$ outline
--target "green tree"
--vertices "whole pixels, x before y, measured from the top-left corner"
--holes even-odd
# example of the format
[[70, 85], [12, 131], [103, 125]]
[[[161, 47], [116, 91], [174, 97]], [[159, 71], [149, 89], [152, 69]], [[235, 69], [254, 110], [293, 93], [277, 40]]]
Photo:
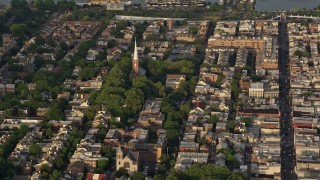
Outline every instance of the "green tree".
[[177, 179], [189, 179], [193, 180], [200, 179], [226, 179], [233, 175], [232, 174], [227, 167], [223, 166], [205, 165], [194, 164], [184, 172], [179, 172], [172, 170], [167, 178], [168, 179], [172, 180]]
[[144, 180], [145, 178], [144, 174], [140, 172], [137, 172], [133, 174], [130, 178], [130, 179], [135, 180]]
[[12, 24], [10, 27], [10, 29], [11, 33], [15, 35], [15, 36], [19, 36], [24, 35], [27, 30], [27, 26], [25, 24], [21, 23], [19, 24]]
[[240, 93], [240, 89], [238, 80], [234, 79], [233, 78], [231, 85], [232, 96], [234, 97], [238, 97], [239, 93]]
[[135, 78], [134, 77], [132, 85], [133, 87], [141, 90], [144, 94], [144, 95], [149, 96], [151, 93], [152, 88], [149, 87], [152, 87], [152, 81], [151, 81], [145, 76], [139, 76]]
[[117, 22], [116, 25], [116, 31], [119, 31], [130, 25], [129, 21], [123, 20], [121, 20]]
[[46, 132], [46, 134], [45, 134], [47, 138], [51, 138], [53, 134], [52, 130], [51, 129], [50, 127]]
[[197, 26], [192, 26], [190, 27], [189, 28], [189, 33], [195, 35], [197, 34], [198, 30]]
[[264, 78], [262, 76], [256, 75], [252, 74], [254, 75], [251, 75], [251, 78], [253, 82], [258, 82], [262, 80]]
[[28, 7], [28, 4], [26, 0], [11, 0], [11, 7], [15, 9], [22, 9]]
[[72, 8], [76, 6], [75, 2], [73, 1], [63, 0], [59, 0], [57, 3], [57, 9], [60, 11], [72, 10]]
[[107, 131], [105, 125], [101, 124], [100, 123], [98, 127], [99, 129], [97, 132], [96, 138], [98, 142], [101, 142], [99, 143], [103, 142], [104, 139], [107, 133]]
[[177, 121], [167, 120], [165, 123], [165, 129], [178, 129], [179, 125]]
[[166, 134], [168, 138], [168, 139], [173, 140], [171, 139], [176, 139], [178, 137], [179, 133], [176, 129], [166, 129]]
[[300, 58], [304, 57], [303, 56], [303, 51], [299, 50], [296, 50], [294, 53], [294, 55]]
[[83, 18], [82, 16], [82, 21], [90, 21], [91, 18], [88, 16], [84, 16]]
[[154, 96], [155, 97], [165, 97], [166, 95], [166, 91], [165, 86], [160, 82], [156, 82], [158, 83], [154, 83], [152, 87], [154, 88], [152, 96], [153, 94]]
[[51, 88], [48, 86], [48, 82], [44, 80], [37, 80], [36, 83], [36, 91], [40, 92], [43, 91], [47, 91]]
[[35, 44], [38, 46], [45, 44], [45, 39], [41, 36], [37, 36], [35, 39]]
[[163, 180], [163, 176], [159, 174], [156, 174], [153, 178], [153, 180]]
[[60, 45], [60, 48], [64, 51], [68, 51], [69, 47], [67, 43], [65, 42], [60, 42], [59, 47]]
[[8, 174], [5, 173], [7, 173], [8, 163], [4, 158], [5, 157], [0, 157], [0, 165], [1, 169], [0, 173], [0, 177], [4, 177]]
[[46, 112], [45, 117], [49, 120], [63, 120], [64, 118], [64, 110], [66, 107], [66, 103], [62, 101], [60, 101], [53, 103], [53, 104], [49, 109], [47, 113]]
[[54, 164], [57, 169], [61, 169], [64, 165], [65, 161], [64, 163], [64, 160], [59, 157], [56, 159], [55, 158]]
[[206, 141], [205, 137], [199, 137], [198, 136], [197, 141], [200, 145], [200, 146], [206, 144], [207, 141]]
[[229, 131], [229, 132], [233, 132], [236, 125], [236, 122], [233, 120], [231, 120], [227, 122], [227, 127]]
[[23, 66], [18, 64], [9, 64], [9, 68], [8, 66], [9, 71], [20, 72], [24, 71], [23, 70]]
[[132, 110], [132, 111], [136, 113], [137, 112], [142, 108], [144, 102], [144, 98], [145, 98], [143, 93], [140, 89], [132, 88], [125, 93], [126, 98], [125, 103], [127, 107], [128, 108]]
[[95, 76], [95, 72], [90, 68], [88, 67], [84, 67], [84, 69], [83, 67], [79, 73], [79, 78], [82, 80], [87, 80], [91, 79]]
[[252, 118], [248, 117], [244, 117], [243, 119], [242, 117], [242, 121], [245, 123], [246, 127], [250, 127], [252, 124]]
[[116, 41], [113, 39], [112, 39], [108, 41], [107, 46], [108, 48], [112, 48], [116, 46]]
[[239, 162], [238, 161], [234, 156], [234, 152], [232, 150], [228, 149], [220, 149], [219, 152], [223, 153], [226, 157], [226, 164], [228, 167], [228, 168], [232, 170], [233, 169], [239, 166]]
[[97, 162], [97, 166], [99, 169], [104, 171], [107, 170], [108, 166], [108, 161], [106, 160], [98, 160]]
[[55, 180], [60, 178], [61, 174], [62, 173], [58, 170], [54, 170], [51, 176], [50, 175], [50, 180]]
[[309, 52], [305, 51], [306, 52], [303, 52], [302, 56], [305, 57], [309, 57], [310, 56]]
[[227, 180], [243, 180], [243, 177], [241, 175], [234, 173], [232, 173], [231, 176], [228, 177]]
[[51, 171], [49, 165], [47, 164], [43, 164], [40, 168], [41, 172], [45, 172], [49, 173]]
[[161, 164], [167, 164], [169, 162], [169, 158], [166, 154], [162, 154], [162, 156], [160, 158]]
[[215, 115], [211, 116], [210, 117], [208, 120], [208, 123], [216, 124], [219, 120], [219, 118]]
[[117, 178], [124, 176], [126, 176], [127, 178], [128, 174], [128, 173], [126, 169], [122, 167], [121, 168], [120, 167], [116, 173], [115, 172], [115, 177], [119, 177]]
[[29, 147], [29, 151], [31, 155], [35, 156], [40, 155], [40, 154], [42, 150], [41, 146], [39, 144], [35, 143], [31, 144]]
[[107, 145], [102, 145], [101, 154], [105, 157], [109, 159], [113, 159], [111, 158], [114, 157], [116, 153], [116, 151]]

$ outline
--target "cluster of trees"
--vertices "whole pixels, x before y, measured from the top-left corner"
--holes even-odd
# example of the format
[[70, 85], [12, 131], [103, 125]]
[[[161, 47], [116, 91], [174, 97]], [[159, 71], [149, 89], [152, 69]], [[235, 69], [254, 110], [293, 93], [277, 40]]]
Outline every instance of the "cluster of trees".
[[103, 144], [102, 146], [101, 153], [104, 157], [111, 159], [110, 160], [114, 159], [116, 152], [116, 151], [107, 145]]
[[191, 18], [195, 18], [196, 16], [195, 12], [199, 10], [195, 8], [186, 9], [179, 11], [178, 11], [175, 9], [166, 9], [168, 10], [160, 9], [153, 9], [137, 10], [137, 8], [133, 7], [129, 8], [128, 9], [128, 10], [121, 13], [124, 13], [124, 15], [144, 16], [159, 17], [171, 17]]
[[[88, 42], [84, 42], [79, 45], [79, 50], [77, 54], [70, 61], [59, 61], [58, 66], [64, 70], [60, 72], [29, 72], [24, 80], [28, 83], [35, 82], [36, 86], [35, 90], [29, 91], [25, 84], [19, 84], [17, 88], [16, 95], [21, 99], [26, 99], [31, 100], [22, 105], [35, 110], [39, 107], [47, 107], [47, 105], [41, 96], [41, 92], [50, 92], [54, 100], [59, 92], [60, 93], [63, 90], [61, 86], [62, 82], [67, 78], [72, 77], [72, 71], [75, 66], [78, 65], [82, 68], [78, 77], [82, 80], [87, 80], [95, 77], [96, 73], [95, 69], [106, 65], [102, 62], [92, 63], [88, 63], [84, 58], [86, 55], [88, 49], [95, 44], [94, 40]], [[56, 100], [50, 105], [48, 113], [44, 116], [49, 120], [56, 119], [64, 119], [64, 111], [67, 107], [67, 103], [64, 101], [60, 101]], [[60, 43], [59, 49], [66, 53], [70, 47], [64, 43]], [[36, 59], [36, 66], [40, 67], [44, 64], [43, 59], [39, 59], [37, 64], [37, 57]], [[8, 103], [2, 102], [0, 104], [0, 109], [9, 107]], [[43, 44], [43, 40], [40, 38], [36, 38], [36, 44]], [[51, 43], [47, 39], [47, 43]]]
[[57, 1], [57, 3], [56, 4], [54, 0], [35, 0], [33, 4], [33, 5], [37, 10], [48, 11], [52, 12], [61, 11], [72, 10], [72, 8], [76, 6], [75, 2], [74, 1], [62, 0]]
[[[236, 114], [237, 104], [237, 100], [239, 95], [241, 91], [240, 84], [239, 86], [239, 81], [241, 78], [241, 73], [238, 69], [236, 72], [235, 70], [234, 78], [232, 79], [231, 86], [231, 93], [232, 103], [229, 111], [229, 115], [228, 119], [232, 121], [234, 121]], [[228, 123], [233, 125], [230, 127], [231, 126], [227, 127], [231, 130], [233, 127], [234, 129], [233, 124], [236, 124], [234, 123]]]
[[193, 61], [189, 60], [182, 60], [174, 62], [172, 61], [157, 61], [150, 60], [146, 61], [145, 65], [148, 70], [148, 72], [147, 70], [148, 75], [152, 81], [163, 82], [165, 81], [166, 75], [167, 74], [183, 74], [188, 75], [188, 77], [192, 76], [195, 72], [196, 67]]
[[[35, 10], [31, 10], [26, 0], [12, 0], [11, 3], [11, 7], [12, 7], [8, 12], [8, 21], [10, 17], [14, 17], [12, 25], [11, 24], [10, 29], [13, 34], [18, 36], [21, 42], [21, 39], [24, 40], [24, 36], [23, 35], [31, 36], [31, 34], [35, 33], [37, 28], [46, 21], [48, 17], [45, 12], [43, 12]], [[49, 3], [52, 0], [47, 0], [45, 1]], [[54, 6], [49, 6], [52, 7]]]
[[240, 120], [245, 123], [246, 127], [251, 127], [253, 123], [253, 122], [252, 118], [248, 117], [245, 117]]
[[161, 83], [154, 83], [145, 76], [132, 77], [130, 71], [131, 73], [131, 59], [130, 55], [125, 55], [122, 59], [113, 66], [108, 75], [104, 78], [105, 82], [103, 87], [100, 92], [93, 97], [92, 102], [97, 105], [107, 107], [111, 114], [116, 117], [120, 116], [122, 120], [132, 117], [140, 111], [145, 101], [146, 97], [152, 96], [155, 97], [162, 97], [165, 93], [165, 89]]
[[217, 13], [222, 10], [227, 8], [225, 6], [221, 5], [218, 3], [213, 3], [213, 4], [209, 2], [210, 3], [204, 3], [205, 5], [209, 5], [209, 8], [206, 8], [206, 6], [202, 7], [194, 6], [196, 7], [181, 8], [178, 10], [175, 8], [170, 8], [166, 9], [160, 8], [161, 9], [156, 8], [152, 9], [143, 9], [140, 7], [134, 7], [128, 8], [128, 10], [124, 12], [121, 13], [125, 15], [141, 16], [162, 17], [174, 18], [181, 17], [179, 18], [197, 19], [201, 19], [206, 16], [208, 15], [212, 15], [213, 13]]
[[98, 129], [96, 136], [96, 141], [99, 143], [103, 143], [105, 137], [107, 133], [107, 129], [105, 125], [101, 124], [99, 124]]
[[161, 161], [158, 165], [157, 163], [158, 171], [157, 169], [155, 176], [154, 174], [154, 179], [160, 179], [165, 176], [166, 176], [167, 170], [169, 168], [170, 168], [174, 167], [175, 163], [175, 161], [174, 156], [173, 158], [174, 153], [169, 153], [168, 155], [164, 154], [161, 156], [160, 161]]
[[30, 145], [29, 148], [30, 155], [35, 156], [37, 156], [41, 154], [42, 147], [38, 144], [36, 143], [34, 143]]
[[114, 11], [105, 11], [105, 9], [103, 8], [96, 8], [96, 7], [88, 9], [86, 5], [81, 8], [74, 6], [73, 5], [72, 12], [63, 15], [62, 20], [69, 21], [87, 21], [91, 20], [103, 22], [104, 25], [108, 25], [110, 21], [110, 19], [117, 13]]
[[172, 169], [169, 175], [166, 179], [171, 180], [180, 180], [187, 179], [191, 180], [204, 179], [208, 179], [227, 180], [241, 180], [245, 179], [240, 175], [235, 173], [230, 172], [230, 170], [225, 166], [206, 165], [194, 164], [184, 172], [177, 171], [173, 170]]
[[236, 71], [234, 75], [234, 77], [231, 83], [232, 98], [238, 98], [239, 95], [241, 90], [240, 88], [239, 81], [241, 79], [241, 75], [240, 71]]
[[22, 23], [14, 23], [16, 24], [12, 24], [10, 27], [10, 31], [13, 35], [17, 36], [21, 36], [25, 35], [28, 29], [27, 25]]
[[86, 81], [91, 79], [95, 77], [96, 75], [96, 74], [95, 70], [89, 67], [83, 67], [79, 73], [78, 78], [79, 79], [83, 81]]
[[218, 75], [218, 77], [216, 81], [215, 80], [214, 85], [216, 88], [220, 88], [225, 77], [222, 75]]
[[[75, 5], [74, 1], [62, 0], [55, 3], [54, 0], [37, 0], [32, 4], [34, 8], [28, 4], [26, 0], [11, 0], [11, 7], [8, 12], [4, 15], [0, 15], [0, 35], [3, 33], [11, 33], [17, 37], [17, 46], [15, 46], [7, 53], [5, 57], [3, 57], [4, 61], [2, 63], [8, 62], [7, 57], [11, 57], [11, 56], [16, 54], [26, 39], [37, 33], [41, 25], [45, 23], [51, 13], [58, 11], [63, 11], [72, 9]], [[36, 44], [29, 49], [36, 50]], [[40, 49], [39, 51], [44, 50]], [[10, 23], [6, 22], [10, 21]], [[7, 26], [10, 25], [10, 27]]]
[[245, 3], [237, 3], [231, 6], [232, 10], [237, 11], [241, 11], [239, 12], [246, 11], [254, 11], [255, 9], [255, 5], [252, 3], [248, 1]]
[[226, 166], [231, 170], [235, 168], [239, 167], [239, 163], [237, 159], [234, 156], [235, 152], [230, 149], [221, 149], [217, 152], [219, 153], [223, 153], [226, 157]]
[[[28, 48], [23, 51], [22, 53], [26, 55], [31, 53], [32, 54], [52, 53], [54, 52], [54, 50], [55, 46], [56, 48], [56, 44], [52, 37], [45, 39], [41, 36], [36, 36], [34, 44], [30, 44]], [[44, 47], [45, 43], [48, 46], [46, 47]], [[47, 47], [49, 46], [51, 46], [51, 47]], [[51, 63], [53, 63], [52, 61]]]
[[166, 117], [165, 128], [167, 131], [168, 138], [172, 139], [171, 143], [172, 142], [174, 143], [173, 139], [174, 141], [178, 135], [178, 131], [179, 127], [187, 117], [191, 109], [191, 100], [186, 100], [193, 95], [194, 91], [196, 85], [198, 80], [197, 76], [192, 76], [191, 78], [186, 81], [181, 82], [179, 88], [174, 91], [169, 91], [167, 97], [163, 98], [161, 106], [161, 111], [166, 114]]
[[[131, 66], [131, 53], [127, 53], [122, 59], [113, 66], [109, 73], [105, 78], [105, 84], [102, 89], [92, 100], [95, 104], [106, 107], [115, 116], [120, 116], [123, 120], [132, 117], [140, 111], [145, 101], [146, 97], [164, 97], [167, 93], [165, 88], [161, 82], [164, 82], [167, 73], [181, 73], [189, 75], [193, 75], [195, 66], [192, 61], [184, 61], [174, 62], [166, 61], [160, 62], [151, 60], [147, 60], [141, 65], [147, 69], [147, 74], [149, 78], [142, 76], [136, 77], [134, 78], [130, 76]], [[142, 24], [138, 25], [135, 36], [140, 38], [144, 30], [147, 26], [147, 22]], [[118, 31], [129, 25], [127, 21], [119, 21], [117, 27]], [[188, 89], [181, 88], [182, 91], [190, 91]], [[184, 94], [188, 94], [185, 92], [181, 93]], [[135, 121], [129, 121], [132, 123]]]
[[0, 145], [0, 165], [1, 169], [0, 174], [0, 179], [10, 179], [13, 177], [14, 173], [14, 168], [10, 161], [9, 163], [7, 160], [7, 159], [11, 153], [14, 149], [19, 140], [23, 138], [29, 130], [29, 128], [25, 125], [21, 125], [19, 129], [13, 129], [13, 131], [11, 133], [9, 138], [4, 144]]
[[51, 120], [64, 120], [65, 118], [64, 110], [66, 110], [67, 106], [67, 102], [64, 100], [58, 100], [54, 102], [53, 102], [49, 108], [48, 112], [45, 115], [46, 119]]
[[[101, 105], [106, 106], [113, 116], [120, 116], [124, 118], [128, 117], [133, 112], [129, 108], [125, 107], [125, 101], [127, 97], [131, 95], [128, 95], [131, 84], [129, 76], [131, 69], [130, 57], [123, 58], [113, 66], [109, 73], [105, 78], [105, 84], [102, 88], [98, 95], [92, 101], [97, 105]], [[141, 95], [141, 91], [134, 91], [134, 88], [130, 93], [134, 92], [139, 94], [137, 96]], [[136, 99], [138, 100], [131, 103], [139, 103], [140, 99]], [[137, 106], [133, 108], [138, 108]]]
[[20, 104], [19, 100], [14, 96], [15, 95], [11, 93], [7, 93], [2, 99], [2, 101], [0, 103], [0, 108], [1, 110], [5, 110], [11, 108]]
[[310, 53], [309, 55], [309, 52], [305, 51], [297, 50], [294, 52], [294, 55], [300, 58], [305, 57], [309, 57]]
[[196, 26], [192, 26], [188, 28], [190, 29], [188, 30], [190, 34], [196, 35], [198, 32], [198, 27]]

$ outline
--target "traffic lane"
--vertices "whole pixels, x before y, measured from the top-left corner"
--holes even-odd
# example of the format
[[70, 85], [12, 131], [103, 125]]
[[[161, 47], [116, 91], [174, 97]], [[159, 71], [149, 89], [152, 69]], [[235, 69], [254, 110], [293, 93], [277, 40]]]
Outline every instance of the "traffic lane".
[[281, 147], [281, 173], [282, 179], [293, 179], [294, 175], [293, 174], [293, 170], [294, 164], [292, 159], [293, 151], [293, 146], [292, 125], [290, 122], [291, 104], [287, 95], [289, 94], [290, 84], [289, 78], [290, 74], [288, 70], [288, 49], [283, 47], [287, 47], [288, 43], [286, 23], [279, 23], [279, 46], [281, 47], [279, 50], [279, 69], [281, 73], [279, 79], [279, 83], [280, 96], [279, 101], [281, 105], [280, 109], [281, 113], [280, 119], [280, 123]]

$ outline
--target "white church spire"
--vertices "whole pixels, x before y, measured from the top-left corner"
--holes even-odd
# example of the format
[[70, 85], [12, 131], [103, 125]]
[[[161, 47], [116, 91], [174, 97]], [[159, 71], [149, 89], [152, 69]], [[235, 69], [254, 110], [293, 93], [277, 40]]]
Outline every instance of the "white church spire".
[[137, 47], [136, 38], [135, 40], [135, 44], [134, 53], [133, 60], [138, 60], [138, 56]]

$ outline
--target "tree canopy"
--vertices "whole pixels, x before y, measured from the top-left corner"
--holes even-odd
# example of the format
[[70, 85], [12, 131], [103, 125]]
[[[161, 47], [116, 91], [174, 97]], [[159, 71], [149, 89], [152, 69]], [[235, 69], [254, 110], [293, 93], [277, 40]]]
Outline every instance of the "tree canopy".
[[133, 174], [130, 178], [130, 179], [135, 180], [144, 180], [145, 178], [144, 174], [141, 172], [137, 172]]
[[17, 36], [20, 36], [25, 34], [27, 30], [27, 25], [22, 23], [17, 23], [19, 24], [12, 24], [10, 27], [10, 29], [11, 33]]
[[238, 180], [244, 179], [240, 175], [230, 172], [230, 170], [225, 166], [206, 165], [194, 164], [184, 172], [178, 172], [172, 169], [167, 179], [171, 180], [175, 179], [177, 180], [188, 179], [190, 180], [207, 179], [225, 180], [230, 179], [240, 179]]

